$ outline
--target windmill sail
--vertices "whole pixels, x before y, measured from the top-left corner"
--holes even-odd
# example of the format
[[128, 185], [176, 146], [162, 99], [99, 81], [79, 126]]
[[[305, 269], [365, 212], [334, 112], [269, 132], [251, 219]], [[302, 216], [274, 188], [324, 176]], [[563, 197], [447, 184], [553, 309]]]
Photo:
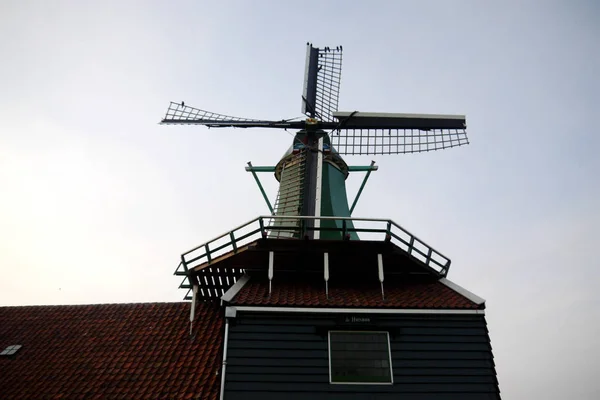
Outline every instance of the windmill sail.
[[217, 122], [221, 121], [240, 122], [257, 122], [260, 120], [254, 119], [242, 118], [220, 114], [192, 107], [186, 105], [182, 103], [171, 102], [162, 123], [168, 122], [181, 121], [189, 122], [198, 121], [208, 121]]
[[295, 128], [300, 129], [304, 124], [297, 121], [282, 120], [278, 121], [253, 119], [230, 116], [187, 106], [181, 103], [171, 102], [169, 106], [166, 114], [161, 123], [167, 125], [202, 125], [210, 127], [230, 127], [247, 128], [256, 127], [285, 129], [290, 128]]
[[334, 112], [337, 111], [341, 79], [342, 57], [342, 49], [340, 45], [334, 49], [327, 47], [320, 49], [308, 44], [306, 61], [304, 85], [302, 104], [302, 112], [306, 115], [313, 118], [317, 118], [322, 121], [334, 121]]
[[425, 152], [455, 147], [468, 144], [465, 117], [460, 115], [410, 114], [380, 113], [350, 112], [336, 112], [333, 116], [339, 120], [338, 126], [332, 130], [331, 135], [332, 144], [340, 154], [351, 155], [395, 154]]

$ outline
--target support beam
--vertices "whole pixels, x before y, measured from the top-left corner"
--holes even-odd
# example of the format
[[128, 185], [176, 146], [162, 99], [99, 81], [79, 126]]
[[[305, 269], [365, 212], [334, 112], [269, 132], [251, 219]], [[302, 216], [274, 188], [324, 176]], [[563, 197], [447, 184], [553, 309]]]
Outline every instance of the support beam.
[[348, 172], [361, 172], [376, 171], [378, 170], [378, 166], [373, 165], [373, 163], [369, 166], [348, 166]]
[[273, 174], [276, 170], [276, 166], [253, 166], [249, 163], [248, 162], [249, 166], [244, 169], [248, 172], [260, 172], [258, 173], [267, 172], [273, 172]]
[[[267, 196], [257, 175], [256, 174], [255, 168], [259, 168], [257, 167], [252, 167], [251, 162], [247, 162], [249, 167], [246, 167], [246, 171], [250, 171], [252, 174], [268, 207], [271, 214], [273, 215], [274, 211], [272, 206]], [[274, 166], [273, 169], [274, 171]]]
[[365, 185], [372, 171], [377, 169], [373, 169], [375, 162], [376, 161], [372, 161], [370, 167], [371, 168], [367, 170], [367, 172], [359, 189], [356, 196], [350, 209], [350, 213], [351, 215], [353, 211], [364, 188]]

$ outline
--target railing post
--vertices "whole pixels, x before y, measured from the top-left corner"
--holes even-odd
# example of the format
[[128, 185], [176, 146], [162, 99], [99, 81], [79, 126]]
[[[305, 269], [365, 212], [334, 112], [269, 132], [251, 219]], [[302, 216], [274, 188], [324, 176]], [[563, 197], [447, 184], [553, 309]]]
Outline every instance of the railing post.
[[259, 224], [261, 236], [264, 238], [267, 236], [264, 227], [264, 222], [262, 217], [259, 217]]
[[188, 273], [187, 263], [183, 254], [181, 256], [181, 265], [183, 266], [185, 274], [187, 275]]
[[208, 243], [204, 245], [206, 253], [208, 264], [209, 262], [209, 265], [212, 260], [210, 254], [209, 246]]
[[233, 246], [234, 253], [237, 253], [237, 247], [233, 231], [231, 231], [229, 235], [231, 240], [232, 248]]
[[392, 241], [391, 240], [391, 227], [392, 225], [390, 220], [387, 221], [386, 234], [385, 241], [388, 242]]
[[451, 263], [451, 260], [447, 259], [447, 261], [443, 269], [443, 271], [442, 275], [445, 277], [446, 277]]

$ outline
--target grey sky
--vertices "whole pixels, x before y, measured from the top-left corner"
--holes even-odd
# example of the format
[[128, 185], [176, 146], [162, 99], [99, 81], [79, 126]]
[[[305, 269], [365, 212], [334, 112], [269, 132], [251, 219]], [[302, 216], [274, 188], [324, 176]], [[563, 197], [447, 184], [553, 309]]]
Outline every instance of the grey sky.
[[[595, 372], [600, 370], [600, 303], [597, 247], [600, 242], [600, 159], [596, 154], [600, 144], [594, 119], [600, 114], [600, 7], [598, 2], [376, 2], [353, 5], [348, 2], [172, 2], [92, 1], [52, 2], [1, 1], [0, 5], [0, 267], [0, 305], [179, 301], [178, 279], [172, 276], [180, 253], [267, 211], [251, 177], [243, 169], [248, 160], [257, 165], [274, 165], [292, 140], [289, 133], [158, 126], [170, 99], [221, 113], [256, 118], [286, 118], [299, 116], [306, 41], [322, 46], [345, 46], [340, 110], [466, 114], [471, 146], [428, 154], [347, 158], [354, 165], [376, 160], [381, 169], [372, 175], [354, 215], [393, 219], [454, 260], [448, 278], [487, 299], [488, 322], [504, 399], [598, 399], [600, 391]], [[277, 187], [273, 178], [263, 176], [268, 192], [274, 197]], [[361, 177], [349, 181], [350, 198], [356, 190]]]

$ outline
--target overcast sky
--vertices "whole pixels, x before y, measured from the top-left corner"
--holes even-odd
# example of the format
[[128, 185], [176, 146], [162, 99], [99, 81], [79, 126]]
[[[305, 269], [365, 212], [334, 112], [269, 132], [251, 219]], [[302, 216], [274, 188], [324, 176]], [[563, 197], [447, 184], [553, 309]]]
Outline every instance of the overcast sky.
[[[230, 115], [279, 119], [299, 116], [306, 41], [322, 46], [345, 46], [340, 109], [385, 112], [466, 114], [471, 145], [441, 152], [402, 156], [348, 157], [349, 165], [367, 165], [373, 158], [381, 168], [373, 174], [353, 215], [393, 219], [453, 259], [448, 278], [487, 299], [487, 316], [501, 390], [505, 399], [599, 399], [600, 391], [596, 372], [600, 371], [600, 265], [598, 256], [600, 217], [600, 141], [596, 123], [600, 110], [600, 5], [597, 1], [445, 2], [370, 1], [357, 6], [348, 1], [144, 2], [122, 1], [0, 1], [0, 305], [178, 301], [183, 295], [174, 272], [180, 253], [268, 211], [245, 164], [274, 165], [291, 142], [291, 134], [279, 131], [206, 129], [201, 127], [157, 125], [171, 100]], [[274, 178], [264, 175], [265, 186], [274, 200], [277, 188]], [[350, 199], [360, 183], [359, 176], [348, 179]]]

